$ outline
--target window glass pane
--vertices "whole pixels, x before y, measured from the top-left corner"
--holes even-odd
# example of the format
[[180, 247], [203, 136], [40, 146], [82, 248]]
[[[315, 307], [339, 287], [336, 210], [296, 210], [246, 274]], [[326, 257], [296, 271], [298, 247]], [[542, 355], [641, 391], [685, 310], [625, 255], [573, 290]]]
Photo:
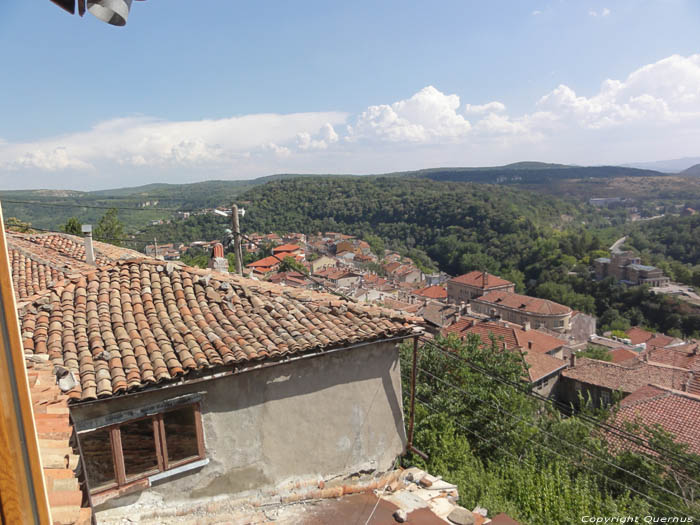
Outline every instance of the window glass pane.
[[79, 437], [85, 462], [85, 468], [90, 487], [93, 491], [110, 485], [116, 483], [116, 478], [110, 441], [110, 432], [107, 428], [82, 435]]
[[156, 446], [154, 437], [153, 420], [150, 418], [135, 421], [121, 425], [120, 430], [126, 478], [131, 478], [158, 469], [158, 461], [156, 453]]
[[167, 412], [163, 414], [168, 457], [168, 463], [174, 463], [189, 458], [198, 456], [198, 445], [197, 440], [194, 407], [188, 406], [172, 411]]

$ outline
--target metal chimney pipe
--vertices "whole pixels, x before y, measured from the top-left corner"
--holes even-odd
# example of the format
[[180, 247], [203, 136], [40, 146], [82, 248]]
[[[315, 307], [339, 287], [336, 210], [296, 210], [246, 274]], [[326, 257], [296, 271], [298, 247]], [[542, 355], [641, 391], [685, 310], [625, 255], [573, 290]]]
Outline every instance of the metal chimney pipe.
[[82, 231], [84, 235], [85, 245], [85, 256], [87, 264], [94, 266], [96, 265], [93, 246], [92, 237], [92, 225], [82, 225]]

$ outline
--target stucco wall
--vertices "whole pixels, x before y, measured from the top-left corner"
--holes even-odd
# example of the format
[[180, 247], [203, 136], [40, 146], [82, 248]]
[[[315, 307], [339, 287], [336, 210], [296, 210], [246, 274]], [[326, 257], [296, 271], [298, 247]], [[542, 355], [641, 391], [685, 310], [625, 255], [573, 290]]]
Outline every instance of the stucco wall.
[[[146, 490], [110, 500], [96, 508], [99, 517], [110, 519], [159, 506], [240, 493], [249, 490], [279, 485], [294, 479], [316, 477], [325, 478], [369, 469], [388, 470], [405, 445], [398, 350], [396, 342], [385, 342], [216, 379], [72, 408], [74, 420], [89, 419], [109, 412], [142, 406], [187, 393], [202, 392], [202, 416], [206, 454], [209, 464], [196, 471], [162, 481]], [[122, 506], [136, 504], [131, 510]]]

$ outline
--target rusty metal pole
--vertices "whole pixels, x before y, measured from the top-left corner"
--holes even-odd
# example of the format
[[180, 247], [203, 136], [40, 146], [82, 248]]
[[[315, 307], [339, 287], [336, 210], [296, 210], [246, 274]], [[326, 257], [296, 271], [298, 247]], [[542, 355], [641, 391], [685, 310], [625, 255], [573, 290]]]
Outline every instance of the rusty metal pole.
[[416, 336], [413, 341], [413, 355], [412, 364], [411, 385], [409, 426], [407, 447], [407, 451], [413, 449], [414, 424], [415, 410], [415, 396], [416, 390], [417, 368], [418, 344], [418, 337]]

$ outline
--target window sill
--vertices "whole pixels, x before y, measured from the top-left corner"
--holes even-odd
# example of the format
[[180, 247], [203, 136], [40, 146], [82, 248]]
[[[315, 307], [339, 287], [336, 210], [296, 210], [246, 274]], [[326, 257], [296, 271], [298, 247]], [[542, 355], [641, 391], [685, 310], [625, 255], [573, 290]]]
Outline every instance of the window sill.
[[189, 463], [187, 463], [178, 467], [161, 472], [148, 477], [149, 484], [152, 484], [176, 475], [193, 470], [206, 466], [209, 462], [209, 458], [206, 458]]

